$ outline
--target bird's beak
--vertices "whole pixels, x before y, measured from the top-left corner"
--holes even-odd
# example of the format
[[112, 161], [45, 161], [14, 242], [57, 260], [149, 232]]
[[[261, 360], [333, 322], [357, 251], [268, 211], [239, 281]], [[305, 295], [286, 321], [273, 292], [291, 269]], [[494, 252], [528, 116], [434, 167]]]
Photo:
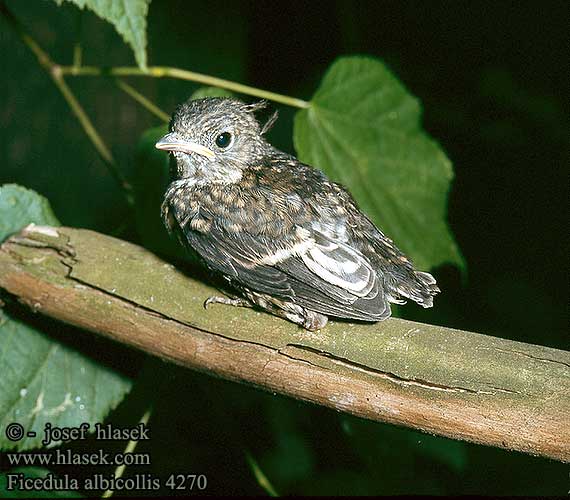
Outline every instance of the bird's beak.
[[215, 158], [215, 153], [210, 149], [195, 142], [181, 139], [177, 137], [174, 133], [168, 133], [159, 140], [155, 145], [156, 148], [160, 150], [171, 151], [175, 151], [187, 153], [196, 153], [211, 160]]

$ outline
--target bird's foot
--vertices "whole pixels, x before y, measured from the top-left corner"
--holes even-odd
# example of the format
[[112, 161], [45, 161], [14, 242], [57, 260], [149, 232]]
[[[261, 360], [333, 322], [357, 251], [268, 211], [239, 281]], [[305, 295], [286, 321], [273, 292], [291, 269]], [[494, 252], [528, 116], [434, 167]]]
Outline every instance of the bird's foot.
[[322, 314], [311, 311], [305, 311], [305, 312], [301, 326], [306, 329], [310, 331], [316, 331], [321, 329], [325, 327], [328, 321], [328, 317]]
[[223, 296], [210, 296], [204, 303], [204, 308], [207, 309], [210, 304], [216, 303], [234, 306], [239, 307], [252, 307], [252, 303], [246, 299], [240, 298], [231, 298]]
[[282, 302], [275, 299], [270, 302], [265, 297], [252, 294], [251, 300], [239, 297], [233, 298], [222, 296], [211, 296], [203, 303], [206, 310], [210, 304], [216, 303], [240, 307], [254, 307], [255, 305], [273, 314], [287, 319], [292, 322], [297, 324], [309, 331], [316, 331], [324, 328], [328, 321], [328, 316], [313, 311], [307, 310], [297, 305]]

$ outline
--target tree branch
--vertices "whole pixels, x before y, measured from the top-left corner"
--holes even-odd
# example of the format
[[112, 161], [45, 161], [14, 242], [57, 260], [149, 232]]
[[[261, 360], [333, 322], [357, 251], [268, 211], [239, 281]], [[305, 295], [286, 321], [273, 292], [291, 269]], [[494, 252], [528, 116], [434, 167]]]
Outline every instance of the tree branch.
[[141, 247], [87, 230], [30, 226], [0, 246], [0, 287], [41, 313], [103, 335], [178, 364], [374, 420], [398, 424], [457, 439], [570, 461], [570, 352], [511, 341], [458, 330], [395, 319], [373, 325], [332, 322], [322, 331], [313, 334], [272, 316], [252, 310], [216, 305], [204, 312], [202, 303], [214, 290], [189, 277]]

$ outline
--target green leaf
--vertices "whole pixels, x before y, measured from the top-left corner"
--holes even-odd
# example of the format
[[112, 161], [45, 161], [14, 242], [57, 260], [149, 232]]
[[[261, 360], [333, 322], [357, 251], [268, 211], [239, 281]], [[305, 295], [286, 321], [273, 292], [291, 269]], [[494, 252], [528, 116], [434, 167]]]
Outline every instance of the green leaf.
[[30, 190], [14, 184], [8, 184], [0, 186], [0, 243], [12, 234], [20, 230], [26, 225], [32, 222], [49, 225], [59, 225], [59, 222], [52, 211], [48, 201], [42, 196]]
[[345, 185], [351, 192], [365, 213], [414, 260], [419, 268], [426, 269], [448, 262], [464, 268], [464, 261], [446, 222], [447, 195], [453, 176], [452, 165], [439, 146], [423, 132], [420, 126], [420, 106], [380, 61], [372, 58], [358, 56], [341, 58], [332, 65], [310, 103], [310, 108], [297, 112], [294, 128], [294, 143], [300, 159], [325, 171], [332, 179]]
[[[8, 475], [15, 474], [23, 474], [26, 479], [41, 479], [46, 478], [48, 474], [52, 474], [48, 469], [37, 467], [22, 467], [0, 474], [0, 498], [84, 498], [78, 491], [70, 490], [24, 490], [14, 489], [8, 490]], [[54, 475], [54, 477], [63, 480], [63, 477]]]
[[[0, 449], [28, 449], [40, 446], [46, 422], [59, 427], [80, 425], [84, 421], [92, 425], [103, 420], [107, 413], [118, 404], [129, 390], [132, 383], [122, 375], [96, 362], [68, 346], [55, 341], [41, 330], [9, 315], [0, 308], [0, 412]], [[16, 185], [5, 185], [0, 188], [0, 240], [30, 223], [59, 225], [46, 199], [34, 192]], [[5, 430], [9, 423], [20, 423], [26, 432], [36, 432], [36, 437], [25, 437], [18, 441], [12, 441], [7, 438]]]
[[[148, 7], [151, 0], [65, 0], [74, 4], [81, 9], [85, 7], [92, 11], [99, 17], [114, 25], [115, 29], [127, 44], [130, 45], [133, 51], [138, 65], [142, 70], [146, 70], [147, 66], [147, 56], [146, 52], [147, 40], [146, 30], [147, 28], [146, 18], [148, 13]], [[62, 4], [63, 0], [55, 0], [58, 5]]]

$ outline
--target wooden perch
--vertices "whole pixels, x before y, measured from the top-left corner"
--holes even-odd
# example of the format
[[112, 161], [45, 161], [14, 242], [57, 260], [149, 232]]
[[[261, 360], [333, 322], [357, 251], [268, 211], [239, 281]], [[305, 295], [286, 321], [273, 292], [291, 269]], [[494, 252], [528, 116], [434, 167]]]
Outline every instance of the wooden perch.
[[144, 248], [87, 230], [30, 226], [4, 243], [0, 250], [0, 287], [36, 311], [108, 337], [180, 365], [249, 384], [373, 420], [408, 426], [435, 434], [570, 462], [570, 352], [394, 318], [374, 325], [331, 322], [322, 332], [310, 333], [280, 319], [256, 311], [216, 305], [205, 311], [202, 302], [216, 291], [192, 279]]

